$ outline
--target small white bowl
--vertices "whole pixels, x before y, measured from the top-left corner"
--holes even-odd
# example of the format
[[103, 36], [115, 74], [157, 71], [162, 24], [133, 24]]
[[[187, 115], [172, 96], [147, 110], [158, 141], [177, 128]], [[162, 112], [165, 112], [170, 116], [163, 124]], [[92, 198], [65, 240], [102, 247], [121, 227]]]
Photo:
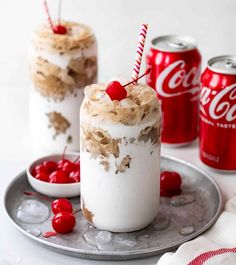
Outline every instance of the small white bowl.
[[[58, 154], [54, 155], [51, 155], [43, 157], [39, 159], [38, 159], [32, 163], [30, 165], [27, 169], [27, 177], [30, 184], [34, 189], [40, 193], [50, 197], [65, 197], [69, 198], [79, 196], [80, 194], [80, 184], [79, 182], [75, 183], [70, 183], [62, 184], [52, 183], [41, 181], [33, 177], [31, 173], [33, 168], [38, 165], [45, 161], [51, 160], [52, 161], [58, 162], [62, 158], [62, 154]], [[69, 160], [72, 161], [76, 159], [79, 155], [78, 153], [68, 153], [70, 154], [65, 154], [64, 158]]]

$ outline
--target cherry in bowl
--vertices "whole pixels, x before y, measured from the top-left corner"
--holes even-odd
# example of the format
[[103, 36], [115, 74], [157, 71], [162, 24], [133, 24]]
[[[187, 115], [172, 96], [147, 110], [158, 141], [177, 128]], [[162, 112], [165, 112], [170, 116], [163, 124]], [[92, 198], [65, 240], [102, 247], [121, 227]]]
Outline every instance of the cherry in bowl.
[[50, 197], [67, 197], [67, 198], [79, 196], [80, 194], [80, 170], [79, 153], [68, 153], [63, 156], [60, 154], [51, 155], [42, 157], [31, 163], [27, 170], [27, 174], [28, 180], [30, 184], [34, 189], [40, 193]]

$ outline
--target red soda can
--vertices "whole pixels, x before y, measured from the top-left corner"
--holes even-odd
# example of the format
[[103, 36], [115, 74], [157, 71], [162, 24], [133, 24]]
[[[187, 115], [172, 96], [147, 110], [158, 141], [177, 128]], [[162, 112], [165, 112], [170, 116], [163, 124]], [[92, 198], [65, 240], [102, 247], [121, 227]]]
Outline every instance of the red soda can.
[[177, 146], [189, 143], [196, 139], [198, 135], [198, 122], [199, 100], [200, 84], [201, 62], [201, 56], [196, 46], [195, 42], [191, 37], [174, 35], [158, 37], [152, 40], [152, 45], [149, 52], [146, 57], [147, 67], [152, 69], [147, 79], [147, 84], [156, 90], [161, 103], [162, 111], [162, 142], [168, 144]]
[[219, 56], [209, 60], [207, 68], [203, 73], [201, 79], [202, 86], [200, 96], [200, 159], [207, 165], [217, 169], [229, 171], [236, 171], [236, 56]]

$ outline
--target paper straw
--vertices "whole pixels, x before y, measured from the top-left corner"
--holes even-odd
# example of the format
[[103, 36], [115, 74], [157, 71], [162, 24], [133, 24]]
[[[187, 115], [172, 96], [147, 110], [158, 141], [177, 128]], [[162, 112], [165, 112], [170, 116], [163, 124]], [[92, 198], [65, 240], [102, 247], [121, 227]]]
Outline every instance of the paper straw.
[[135, 62], [132, 75], [132, 79], [134, 80], [138, 78], [139, 76], [140, 69], [143, 53], [145, 42], [148, 26], [147, 24], [142, 24], [141, 27], [139, 35], [137, 50], [136, 51]]
[[43, 6], [46, 14], [48, 23], [53, 32], [54, 32], [53, 27], [54, 29], [53, 25], [52, 20], [50, 16], [48, 5], [46, 0], [43, 1]]

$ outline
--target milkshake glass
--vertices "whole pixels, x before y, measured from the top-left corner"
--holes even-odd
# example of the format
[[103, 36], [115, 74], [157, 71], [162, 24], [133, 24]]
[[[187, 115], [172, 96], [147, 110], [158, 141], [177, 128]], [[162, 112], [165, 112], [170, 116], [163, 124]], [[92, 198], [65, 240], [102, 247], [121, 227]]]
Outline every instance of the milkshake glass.
[[33, 144], [39, 152], [53, 153], [61, 152], [66, 145], [68, 151], [79, 151], [79, 112], [83, 97], [84, 86], [97, 82], [97, 46], [95, 37], [91, 29], [85, 25], [72, 22], [63, 22], [62, 24], [66, 27], [67, 33], [63, 35], [53, 33], [51, 29], [48, 25], [42, 25], [35, 31], [31, 42], [29, 54], [30, 75], [31, 79], [32, 87], [30, 95], [30, 127]]
[[143, 228], [150, 224], [155, 218], [158, 210], [160, 187], [159, 188], [160, 168], [160, 138], [161, 116], [160, 106], [155, 91], [147, 85], [140, 84], [130, 85], [126, 87], [127, 93], [127, 97], [120, 101], [112, 101], [105, 92], [106, 84], [94, 84], [85, 88], [85, 97], [81, 107], [80, 120], [80, 137], [81, 145], [80, 149], [81, 173], [81, 202], [83, 214], [88, 221], [96, 227], [103, 230], [107, 230], [115, 232], [126, 232], [138, 230]]

